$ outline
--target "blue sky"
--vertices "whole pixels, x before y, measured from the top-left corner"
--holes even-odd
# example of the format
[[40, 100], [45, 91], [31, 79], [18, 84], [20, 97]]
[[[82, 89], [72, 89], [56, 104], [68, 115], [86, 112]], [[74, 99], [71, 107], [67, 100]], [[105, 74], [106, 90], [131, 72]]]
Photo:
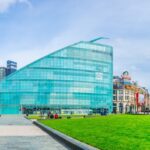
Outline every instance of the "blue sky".
[[132, 76], [133, 79], [137, 81], [142, 85], [150, 88], [150, 70], [149, 68], [150, 60], [150, 1], [148, 0], [76, 0], [0, 0], [0, 66], [5, 65], [5, 61], [8, 59], [16, 60], [18, 62], [19, 68], [57, 49], [81, 40], [90, 40], [96, 37], [103, 36], [109, 37], [111, 40], [104, 40], [99, 42], [109, 44], [114, 47], [114, 74], [120, 75], [124, 70], [128, 70]]

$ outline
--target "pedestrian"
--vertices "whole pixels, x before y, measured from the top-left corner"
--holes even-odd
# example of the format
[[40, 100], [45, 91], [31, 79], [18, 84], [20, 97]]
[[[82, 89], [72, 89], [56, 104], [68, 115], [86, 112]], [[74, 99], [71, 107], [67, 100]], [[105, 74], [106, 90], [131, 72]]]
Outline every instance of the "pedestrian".
[[49, 111], [47, 115], [48, 119], [50, 118], [51, 112]]

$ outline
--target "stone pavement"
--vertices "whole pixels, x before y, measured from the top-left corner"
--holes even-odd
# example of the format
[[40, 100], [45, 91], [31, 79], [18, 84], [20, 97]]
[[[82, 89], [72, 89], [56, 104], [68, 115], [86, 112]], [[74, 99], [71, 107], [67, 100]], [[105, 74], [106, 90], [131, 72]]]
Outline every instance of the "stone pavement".
[[32, 122], [26, 119], [21, 115], [2, 115], [2, 117], [0, 117], [0, 150], [67, 150], [67, 148], [63, 145], [54, 139], [46, 133], [39, 128], [32, 124]]

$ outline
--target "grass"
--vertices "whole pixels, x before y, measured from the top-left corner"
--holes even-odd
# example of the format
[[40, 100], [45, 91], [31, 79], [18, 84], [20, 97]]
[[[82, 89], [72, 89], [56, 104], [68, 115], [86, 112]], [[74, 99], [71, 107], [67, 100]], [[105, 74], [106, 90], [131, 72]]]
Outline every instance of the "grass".
[[71, 119], [49, 120], [39, 120], [40, 122], [44, 124], [60, 131], [72, 137], [88, 144], [96, 147], [102, 150], [150, 150], [150, 116], [146, 115], [109, 115], [111, 116], [100, 117]]
[[26, 118], [31, 119], [41, 119], [41, 116], [37, 115], [30, 115]]

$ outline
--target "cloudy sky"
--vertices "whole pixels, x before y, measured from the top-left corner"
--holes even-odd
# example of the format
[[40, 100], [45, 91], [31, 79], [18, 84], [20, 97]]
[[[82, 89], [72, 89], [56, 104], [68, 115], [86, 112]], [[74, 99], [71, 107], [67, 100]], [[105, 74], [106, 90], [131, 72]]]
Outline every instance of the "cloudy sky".
[[100, 36], [108, 37], [111, 39], [101, 41], [99, 42], [109, 44], [114, 47], [114, 74], [120, 75], [124, 70], [128, 70], [132, 76], [132, 78], [144, 86], [150, 87], [150, 71], [149, 67], [150, 63], [150, 1], [148, 0], [76, 0], [0, 0], [0, 64], [1, 66], [5, 65], [6, 60], [9, 59], [17, 61], [19, 68], [31, 62], [36, 59], [64, 46], [82, 40], [87, 41]]

